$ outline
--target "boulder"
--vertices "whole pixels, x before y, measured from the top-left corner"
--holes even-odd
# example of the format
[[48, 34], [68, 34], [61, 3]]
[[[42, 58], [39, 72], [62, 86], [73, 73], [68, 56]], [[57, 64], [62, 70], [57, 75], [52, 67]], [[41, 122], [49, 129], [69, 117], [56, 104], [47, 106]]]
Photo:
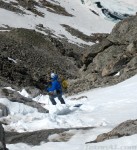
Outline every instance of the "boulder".
[[87, 66], [91, 63], [92, 63], [94, 57], [99, 53], [103, 51], [107, 48], [112, 45], [112, 43], [106, 39], [103, 40], [103, 41], [97, 44], [95, 44], [92, 46], [91, 47], [89, 50], [86, 50], [84, 51], [81, 59], [83, 63]]
[[91, 88], [100, 87], [105, 86], [112, 85], [125, 80], [133, 76], [137, 73], [136, 61], [137, 51], [137, 43], [136, 36], [137, 30], [136, 32], [137, 27], [136, 26], [137, 16], [133, 16], [131, 17], [119, 22], [114, 28], [109, 36], [105, 39], [99, 43], [92, 45], [90, 49], [83, 52], [82, 58], [83, 68], [80, 70], [82, 75], [82, 78], [73, 82], [71, 87], [70, 85], [70, 91], [75, 91], [80, 92], [86, 89], [87, 90]]
[[119, 44], [128, 44], [133, 42], [136, 41], [137, 37], [137, 25], [136, 27], [137, 21], [137, 15], [131, 17], [129, 17], [123, 20], [116, 24], [111, 33], [108, 37], [108, 41], [109, 39], [112, 43]]
[[137, 55], [135, 55], [128, 63], [121, 71], [121, 76], [119, 78], [120, 81], [127, 79], [130, 77], [135, 75], [136, 73], [137, 75]]
[[27, 98], [23, 96], [16, 91], [14, 91], [7, 89], [0, 89], [0, 94], [2, 98], [6, 98], [11, 101], [14, 102], [22, 103], [29, 106], [36, 108], [37, 108], [38, 111], [42, 113], [49, 113], [47, 112], [49, 111], [44, 108], [38, 103], [34, 101], [30, 98]]
[[[49, 137], [53, 135], [53, 139], [55, 139], [54, 143], [55, 142], [65, 142], [69, 140], [72, 136], [73, 135], [77, 132], [79, 132], [79, 130], [86, 130], [93, 129], [93, 127], [81, 127], [77, 128], [67, 128], [53, 129], [37, 130], [39, 131], [27, 132], [22, 133], [14, 132], [6, 132], [5, 135], [6, 143], [10, 144], [23, 143], [30, 145], [40, 145], [42, 141], [46, 143], [51, 141]], [[74, 130], [74, 134], [73, 131], [71, 137], [70, 135], [70, 131]], [[57, 139], [55, 135], [58, 135], [58, 137]]]
[[0, 117], [7, 116], [8, 116], [9, 112], [7, 107], [4, 105], [0, 103]]
[[4, 130], [1, 123], [0, 124], [0, 150], [8, 150], [6, 148], [5, 139], [5, 135]]
[[129, 120], [127, 121], [126, 121], [122, 123], [116, 127], [111, 131], [107, 133], [104, 133], [98, 136], [97, 136], [96, 140], [89, 142], [86, 143], [96, 143], [101, 142], [106, 140], [119, 138], [125, 136], [129, 136], [135, 134], [137, 134], [137, 120]]
[[[126, 47], [124, 46], [113, 46], [115, 45], [111, 46], [103, 51], [104, 52], [98, 53], [98, 55], [93, 59], [93, 63], [94, 69], [92, 66], [92, 71], [93, 69], [95, 70], [102, 73], [102, 76], [109, 75], [114, 73], [120, 70], [121, 68], [122, 70], [123, 65], [125, 65], [127, 63], [126, 60], [127, 59], [125, 55], [124, 57], [124, 53], [126, 49]], [[125, 60], [124, 62], [124, 58], [125, 56]], [[88, 69], [90, 69], [89, 66]]]

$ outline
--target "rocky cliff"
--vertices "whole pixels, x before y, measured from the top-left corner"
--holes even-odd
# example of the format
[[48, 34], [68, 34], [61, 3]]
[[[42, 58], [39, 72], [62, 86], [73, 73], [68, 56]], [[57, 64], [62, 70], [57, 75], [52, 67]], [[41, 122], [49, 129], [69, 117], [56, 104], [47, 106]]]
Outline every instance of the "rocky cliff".
[[136, 25], [137, 21], [137, 16], [132, 16], [116, 24], [112, 31], [108, 37], [103, 39], [100, 43], [95, 44], [88, 49], [90, 50], [84, 51], [83, 55], [82, 60], [84, 67], [82, 74], [83, 76], [82, 78], [76, 81], [73, 82], [76, 84], [72, 84], [72, 89], [76, 89], [72, 92], [77, 92], [95, 87], [105, 86], [115, 84], [129, 78], [137, 73], [137, 29]]

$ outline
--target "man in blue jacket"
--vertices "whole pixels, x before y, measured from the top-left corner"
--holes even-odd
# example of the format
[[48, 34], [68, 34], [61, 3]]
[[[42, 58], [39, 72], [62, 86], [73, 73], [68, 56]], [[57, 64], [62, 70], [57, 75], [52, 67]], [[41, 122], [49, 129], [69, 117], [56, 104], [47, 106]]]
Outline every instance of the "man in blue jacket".
[[61, 104], [65, 104], [65, 102], [62, 96], [62, 88], [60, 82], [58, 80], [58, 75], [57, 75], [53, 73], [51, 73], [51, 81], [52, 79], [51, 83], [51, 87], [46, 90], [49, 92], [49, 98], [53, 105], [56, 105], [55, 97], [56, 99], [56, 97], [60, 100]]

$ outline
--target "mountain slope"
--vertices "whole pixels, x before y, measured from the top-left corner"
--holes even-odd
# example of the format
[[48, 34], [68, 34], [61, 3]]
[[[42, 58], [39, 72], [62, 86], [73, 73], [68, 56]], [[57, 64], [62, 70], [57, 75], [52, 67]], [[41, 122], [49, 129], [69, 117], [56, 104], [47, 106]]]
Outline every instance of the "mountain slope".
[[[43, 129], [65, 128], [67, 129], [67, 132], [63, 132], [62, 134], [59, 134], [60, 130], [55, 131], [55, 135], [53, 130], [52, 132], [53, 134], [43, 140], [48, 143], [41, 143], [41, 145], [33, 146], [29, 146], [23, 143], [13, 144], [7, 145], [11, 150], [18, 149], [22, 148], [27, 147], [27, 149], [31, 149], [31, 148], [35, 150], [40, 149], [45, 149], [45, 147], [49, 147], [46, 149], [60, 149], [63, 145], [67, 150], [71, 148], [75, 150], [76, 146], [80, 150], [86, 147], [100, 146], [100, 145], [109, 147], [111, 145], [117, 143], [117, 147], [126, 146], [134, 146], [136, 135], [124, 137], [119, 139], [109, 139], [109, 141], [105, 141], [100, 143], [93, 143], [89, 145], [85, 145], [84, 143], [95, 139], [97, 135], [112, 130], [115, 126], [124, 121], [132, 119], [136, 119], [137, 109], [136, 111], [137, 95], [136, 97], [137, 76], [135, 76], [130, 79], [114, 86], [92, 90], [67, 98], [66, 101], [68, 105], [73, 105], [79, 103], [83, 104], [79, 109], [67, 115], [60, 116], [55, 113], [45, 114], [41, 114], [37, 112], [29, 111], [31, 110], [24, 106], [25, 114], [18, 107], [14, 108], [9, 106], [11, 112], [14, 113], [14, 117], [12, 114], [4, 119], [9, 125], [4, 126], [6, 130], [9, 130], [23, 132], [31, 131], [30, 136], [37, 137], [38, 133], [42, 135], [42, 131], [38, 131], [42, 129], [45, 135], [46, 131]], [[24, 138], [28, 134], [30, 133], [25, 134], [21, 134], [17, 133], [17, 137], [16, 138], [16, 133], [17, 132], [13, 133], [11, 141], [15, 142], [14, 141], [19, 135], [18, 141], [28, 143]], [[53, 108], [48, 103], [48, 96], [41, 96], [39, 100], [39, 96], [35, 100], [48, 104], [51, 113]], [[76, 98], [84, 95], [88, 97], [88, 99], [84, 98], [80, 100], [72, 100], [72, 98]], [[93, 129], [80, 129], [76, 130], [72, 128], [76, 128], [79, 127], [96, 127]], [[58, 102], [57, 109], [62, 108]], [[64, 142], [64, 138], [67, 138], [68, 135], [68, 141]], [[0, 99], [0, 101], [4, 103], [4, 99]], [[71, 130], [69, 132], [67, 128], [71, 128]], [[32, 144], [30, 139], [28, 144]], [[61, 140], [55, 143], [53, 142], [57, 140]], [[131, 134], [134, 134], [133, 130]], [[37, 142], [32, 143], [38, 143], [37, 139], [36, 140]], [[13, 105], [16, 106], [15, 102]], [[126, 139], [127, 142], [123, 141]], [[32, 132], [36, 131], [38, 132]]]
[[[31, 4], [30, 9], [27, 9], [28, 5], [29, 4], [23, 4], [15, 0], [14, 1], [10, 0], [2, 1], [5, 4], [1, 5], [0, 14], [0, 26], [6, 29], [7, 25], [9, 27], [19, 28], [36, 29], [34, 30], [44, 33], [42, 34], [47, 34], [49, 33], [56, 37], [60, 37], [63, 38], [68, 39], [69, 42], [73, 42], [74, 43], [91, 45], [93, 43], [84, 41], [79, 37], [71, 35], [71, 33], [65, 30], [65, 29], [62, 25], [64, 24], [69, 26], [84, 33], [84, 34], [90, 36], [92, 33], [101, 32], [109, 33], [114, 25], [115, 24], [103, 19], [93, 13], [83, 5], [81, 3], [79, 0], [73, 1], [70, 0], [64, 1], [59, 0], [55, 2], [56, 1], [39, 1]], [[42, 24], [43, 28], [38, 28], [38, 24]], [[3, 7], [8, 4], [10, 6], [8, 7]], [[7, 9], [10, 8], [11, 6], [11, 9]]]
[[[137, 83], [137, 50], [137, 32], [136, 28], [137, 20], [137, 16], [132, 16], [127, 18], [115, 25], [114, 21], [123, 19], [123, 17], [134, 14], [137, 6], [128, 6], [123, 0], [119, 1], [108, 1], [104, 0], [96, 1], [90, 1], [86, 0], [84, 6], [84, 1], [78, 0], [73, 1], [71, 0], [29, 0], [24, 1], [18, 0], [1, 0], [0, 3], [0, 51], [1, 49], [0, 58], [0, 117], [0, 123], [2, 123], [6, 133], [6, 137], [7, 147], [11, 150], [22, 150], [26, 149], [37, 150], [57, 150], [63, 148], [67, 150], [100, 149], [104, 148], [109, 149], [115, 148], [116, 149], [133, 148], [136, 142], [137, 132], [137, 128], [133, 128], [132, 134], [128, 134], [130, 131], [122, 135], [126, 137], [119, 138], [121, 134], [111, 136], [116, 139], [104, 140], [110, 138], [103, 135], [110, 135], [105, 133], [110, 131], [120, 123], [127, 120], [136, 119], [137, 109], [136, 111], [137, 99], [136, 89]], [[56, 106], [51, 105], [48, 95], [42, 95], [40, 87], [45, 88], [45, 83], [52, 70], [71, 79], [68, 92], [73, 93], [77, 93], [82, 91], [82, 93], [68, 97], [63, 96], [67, 105], [61, 105], [58, 100]], [[96, 137], [101, 133], [104, 142], [96, 143]], [[100, 86], [113, 85], [132, 76], [133, 77], [123, 82], [113, 86], [102, 88]], [[110, 34], [100, 34], [103, 33], [109, 33], [114, 25], [115, 26]], [[85, 142], [94, 141], [93, 143], [86, 145]], [[101, 88], [90, 90], [94, 87], [99, 87]], [[118, 5], [125, 8], [120, 10]], [[73, 107], [80, 104], [79, 108]], [[126, 1], [131, 3], [136, 1]], [[136, 125], [134, 121], [130, 121], [135, 125]], [[4, 139], [3, 133], [1, 138]], [[25, 86], [25, 89], [20, 88]], [[128, 14], [125, 14], [127, 10]]]

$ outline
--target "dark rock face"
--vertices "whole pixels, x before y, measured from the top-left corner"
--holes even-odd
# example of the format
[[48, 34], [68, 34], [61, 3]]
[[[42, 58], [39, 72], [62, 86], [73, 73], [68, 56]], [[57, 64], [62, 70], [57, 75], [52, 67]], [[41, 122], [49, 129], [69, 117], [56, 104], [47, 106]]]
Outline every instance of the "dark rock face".
[[123, 44], [127, 45], [133, 42], [134, 41], [136, 41], [137, 37], [137, 29], [136, 25], [137, 21], [137, 16], [133, 16], [128, 18], [127, 18], [117, 24], [116, 25], [113, 29], [112, 32], [108, 38], [110, 41], [116, 44]]
[[127, 121], [126, 121], [122, 123], [116, 127], [111, 131], [107, 133], [104, 133], [100, 135], [96, 138], [96, 140], [89, 142], [87, 143], [94, 143], [101, 142], [106, 140], [119, 138], [125, 136], [129, 136], [135, 134], [137, 134], [137, 120], [129, 120]]
[[[6, 132], [5, 136], [6, 142], [6, 143], [10, 144], [21, 143], [25, 143], [31, 145], [40, 145], [40, 143], [44, 141], [45, 142], [49, 142], [49, 141], [48, 137], [54, 134], [58, 134], [60, 136], [65, 135], [65, 134], [69, 136], [70, 134], [70, 133], [66, 131], [74, 130], [86, 130], [93, 129], [93, 127], [82, 127], [80, 128], [66, 128], [54, 129], [42, 130], [31, 132], [24, 133], [10, 132]], [[62, 137], [65, 139], [60, 140], [60, 142], [65, 141], [63, 142], [67, 141], [67, 137]], [[58, 140], [60, 139], [56, 139], [56, 143], [57, 141]], [[73, 133], [75, 134], [76, 131]]]
[[8, 10], [11, 11], [22, 14], [25, 14], [25, 12], [24, 12], [18, 8], [13, 5], [12, 5], [9, 3], [2, 1], [0, 1], [0, 8], [3, 8]]
[[[136, 38], [137, 34], [136, 28], [137, 20], [137, 16], [133, 16], [122, 21], [117, 24], [112, 31], [110, 35], [104, 34], [94, 34], [95, 37], [99, 38], [99, 42], [91, 46], [92, 47], [87, 46], [79, 47], [76, 45], [68, 43], [65, 39], [54, 38], [49, 34], [46, 36], [36, 32], [36, 31], [24, 29], [14, 29], [9, 32], [4, 32], [0, 33], [0, 74], [0, 86], [10, 85], [14, 85], [18, 87], [35, 87], [43, 91], [46, 82], [49, 77], [50, 73], [53, 71], [66, 78], [70, 79], [70, 85], [68, 90], [69, 94], [80, 92], [84, 90], [88, 90], [96, 87], [112, 85], [122, 81], [136, 74], [137, 72], [137, 42]], [[75, 81], [71, 81], [71, 79], [75, 79]], [[117, 72], [120, 74], [116, 76]], [[72, 29], [70, 30], [75, 34]]]
[[0, 150], [8, 150], [6, 149], [5, 140], [5, 135], [4, 130], [1, 123], [0, 124]]
[[66, 16], [72, 17], [73, 15], [68, 13], [65, 9], [66, 8], [61, 7], [56, 0], [56, 3], [58, 4], [54, 4], [48, 1], [42, 0], [41, 1], [41, 2], [43, 5], [44, 6], [48, 9], [47, 10], [53, 13], [60, 14]]
[[[90, 47], [90, 49], [84, 52], [82, 56], [82, 61], [84, 66], [82, 71], [82, 78], [77, 80], [72, 83], [69, 89], [69, 93], [75, 93], [97, 87], [104, 86], [112, 85], [120, 82], [133, 76], [137, 73], [137, 26], [136, 28], [137, 20], [137, 16], [133, 16], [121, 21], [117, 24], [116, 25], [108, 37], [100, 42]], [[119, 73], [119, 75], [116, 74]]]
[[[107, 76], [119, 71], [122, 67], [122, 65], [125, 65], [127, 63], [126, 60], [126, 56], [125, 56], [124, 55], [124, 52], [126, 48], [125, 46], [110, 46], [110, 47], [106, 49], [102, 52], [97, 55], [94, 59], [93, 62], [94, 70], [98, 71], [96, 72], [101, 72], [102, 77], [103, 76]], [[125, 60], [124, 61], [124, 57], [125, 57]]]
[[7, 116], [8, 116], [9, 112], [7, 107], [4, 105], [0, 103], [0, 117]]
[[[60, 75], [63, 75], [70, 78], [75, 78], [79, 76], [78, 71], [78, 66], [76, 65], [78, 61], [78, 59], [81, 54], [77, 52], [81, 51], [79, 50], [75, 51], [74, 49], [73, 54], [77, 56], [77, 60], [72, 61], [73, 57], [74, 56], [66, 56], [69, 51], [72, 48], [67, 48], [63, 45], [64, 44], [60, 45], [60, 42], [48, 36], [45, 36], [41, 34], [31, 30], [23, 29], [16, 29], [9, 32], [4, 32], [0, 33], [0, 52], [1, 50], [0, 57], [0, 82], [1, 84], [6, 82], [7, 83], [13, 84], [17, 86], [34, 86], [39, 88], [42, 89], [44, 88], [44, 82], [45, 82], [52, 71], [56, 72]], [[60, 51], [60, 46], [65, 53], [63, 55]]]

